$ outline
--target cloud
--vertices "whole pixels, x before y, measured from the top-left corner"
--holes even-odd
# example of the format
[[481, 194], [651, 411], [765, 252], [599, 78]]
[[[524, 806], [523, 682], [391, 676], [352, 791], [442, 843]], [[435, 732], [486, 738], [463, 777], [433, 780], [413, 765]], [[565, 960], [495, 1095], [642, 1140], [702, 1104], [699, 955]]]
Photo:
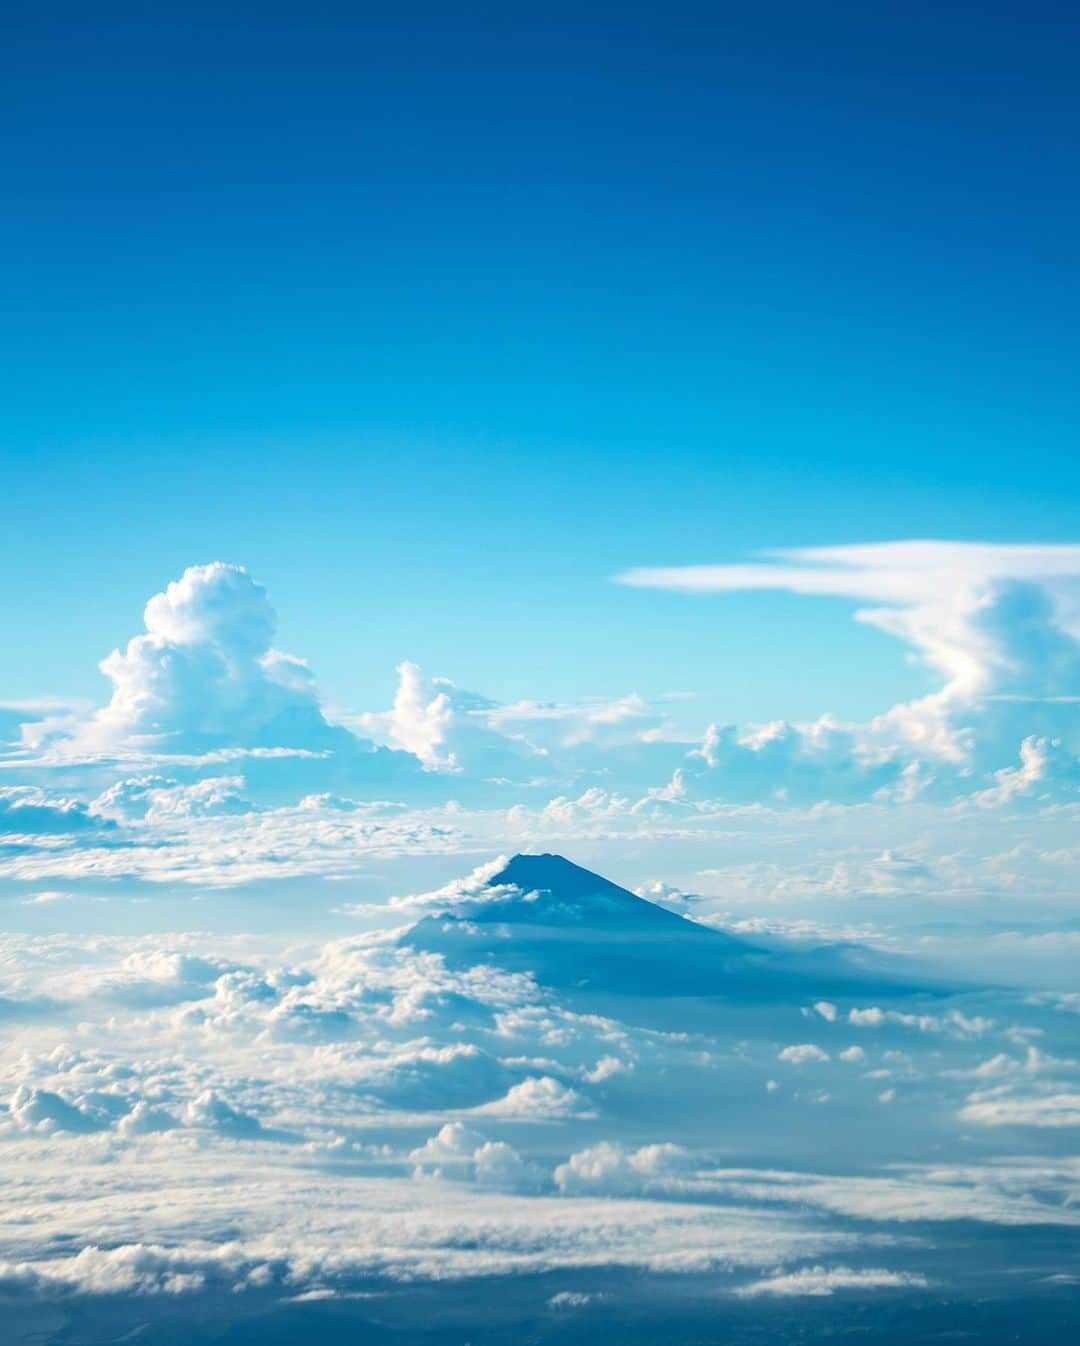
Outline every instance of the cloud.
[[17, 785], [9, 787], [0, 787], [0, 833], [32, 834], [68, 834], [98, 829], [102, 825], [91, 813], [87, 805], [76, 799], [48, 794], [38, 787]]
[[416, 1166], [415, 1175], [474, 1181], [482, 1186], [499, 1189], [511, 1190], [535, 1184], [535, 1176], [531, 1168], [514, 1148], [505, 1142], [488, 1140], [484, 1136], [459, 1122], [444, 1124], [438, 1133], [410, 1153], [409, 1158]]
[[[303, 662], [272, 648], [276, 619], [264, 589], [242, 567], [216, 562], [192, 567], [148, 601], [144, 614], [146, 633], [132, 638], [124, 650], [114, 650], [100, 666], [114, 686], [110, 704], [96, 715], [87, 733], [107, 743], [148, 736], [158, 745], [188, 751], [225, 745], [310, 746], [311, 733], [327, 728], [318, 707], [313, 677]], [[304, 727], [303, 743], [289, 742], [299, 724]]]
[[108, 1125], [108, 1119], [95, 1111], [70, 1101], [51, 1091], [21, 1085], [16, 1089], [9, 1105], [9, 1114], [12, 1121], [23, 1130], [52, 1133], [56, 1131], [82, 1133], [101, 1130]]
[[49, 1297], [62, 1292], [102, 1295], [122, 1295], [183, 1294], [202, 1289], [206, 1278], [202, 1271], [186, 1270], [192, 1260], [183, 1253], [158, 1246], [129, 1244], [107, 1249], [90, 1244], [74, 1256], [41, 1263], [0, 1263], [0, 1285], [7, 1283], [8, 1288], [30, 1288]]
[[920, 1014], [872, 1006], [864, 1008], [853, 1007], [848, 1011], [847, 1022], [856, 1027], [874, 1027], [897, 1026], [925, 1032], [947, 1033], [960, 1037], [977, 1036], [987, 1033], [995, 1026], [993, 1020], [979, 1015], [968, 1016], [961, 1011], [953, 1009], [942, 1015]]
[[554, 1170], [554, 1180], [559, 1190], [566, 1195], [602, 1192], [613, 1196], [646, 1192], [657, 1186], [663, 1186], [691, 1171], [691, 1159], [686, 1149], [671, 1143], [651, 1144], [632, 1150], [614, 1142], [602, 1142], [571, 1155], [567, 1161]]
[[24, 905], [45, 905], [61, 901], [70, 900], [74, 895], [70, 892], [59, 890], [42, 890], [22, 900]]
[[958, 1114], [962, 1120], [988, 1126], [1027, 1126], [1041, 1128], [1074, 1128], [1080, 1126], [1080, 1092], [1066, 1091], [1037, 1094], [1023, 1094], [1007, 1089], [974, 1092]]
[[93, 801], [90, 807], [91, 814], [120, 823], [142, 821], [150, 823], [223, 813], [240, 814], [252, 811], [252, 805], [243, 798], [245, 783], [243, 776], [215, 776], [187, 785], [166, 777], [147, 775], [122, 780], [111, 786]]
[[663, 742], [668, 733], [667, 718], [634, 693], [615, 699], [562, 704], [531, 701], [503, 704], [460, 688], [446, 678], [427, 678], [416, 664], [407, 661], [397, 666], [398, 684], [391, 709], [354, 717], [357, 728], [378, 742], [414, 754], [428, 771], [463, 775], [471, 781], [531, 783], [535, 778], [574, 779], [581, 771], [598, 770], [613, 756], [618, 774], [637, 773], [659, 753], [666, 765], [673, 753]]
[[793, 1065], [798, 1066], [810, 1063], [820, 1063], [829, 1061], [830, 1057], [827, 1052], [815, 1044], [799, 1044], [785, 1047], [778, 1052], [778, 1059]]
[[[1071, 796], [1080, 784], [1080, 717], [1075, 713], [1080, 690], [1080, 545], [1044, 546], [938, 542], [903, 542], [779, 551], [763, 563], [634, 569], [618, 577], [621, 584], [711, 594], [744, 590], [781, 590], [798, 594], [841, 596], [861, 602], [855, 618], [900, 639], [942, 682], [937, 692], [891, 708], [866, 725], [844, 726], [826, 718], [812, 725], [767, 725], [763, 739], [725, 727], [711, 730], [700, 755], [709, 768], [771, 775], [777, 786], [805, 794], [816, 771], [822, 798], [856, 798], [861, 777], [863, 798], [884, 790], [901, 796], [927, 788], [933, 773], [943, 774], [957, 794], [970, 792], [958, 773], [1006, 771], [1024, 739], [1052, 743], [1061, 759], [1053, 780]], [[1008, 775], [995, 788], [1012, 798], [1024, 788]], [[722, 794], [722, 776], [714, 774], [713, 789]], [[919, 782], [918, 762], [930, 766]]]
[[1051, 546], [917, 541], [790, 550], [772, 553], [769, 563], [634, 569], [618, 577], [623, 584], [707, 593], [759, 589], [845, 597], [882, 605], [860, 609], [856, 617], [902, 639], [945, 678], [952, 695], [971, 695], [994, 686], [1036, 696], [1076, 695], [1080, 630], [1080, 544]]
[[[342, 877], [363, 871], [372, 856], [416, 855], [471, 849], [453, 813], [421, 810], [406, 814], [393, 802], [344, 808], [335, 797], [306, 796], [294, 805], [243, 807], [236, 778], [212, 778], [195, 786], [151, 786], [125, 779], [83, 808], [59, 811], [50, 805], [40, 817], [24, 817], [21, 810], [11, 815], [22, 829], [36, 820], [45, 831], [0, 833], [0, 876], [39, 884], [81, 879], [136, 880], [151, 884], [183, 884], [228, 887], [265, 879], [323, 875]], [[63, 845], [45, 844], [52, 834], [65, 835], [70, 818], [76, 831]]]
[[560, 1291], [548, 1298], [546, 1302], [548, 1308], [555, 1310], [569, 1310], [584, 1307], [598, 1297], [587, 1293], [568, 1291]]
[[205, 1128], [236, 1138], [250, 1138], [260, 1135], [263, 1127], [257, 1118], [234, 1107], [216, 1091], [207, 1089], [191, 1100], [184, 1112], [184, 1121], [191, 1126]]
[[[66, 766], [81, 762], [100, 771], [112, 761], [168, 762], [194, 770], [203, 765], [245, 757], [258, 778], [309, 780], [318, 761], [323, 785], [358, 774], [367, 780], [373, 773], [389, 781], [420, 767], [404, 754], [379, 753], [324, 714], [314, 676], [304, 661], [273, 646], [277, 619], [263, 587], [241, 566], [217, 562], [191, 567], [146, 602], [143, 631], [107, 656], [99, 666], [113, 687], [108, 703], [96, 712], [55, 714], [23, 729], [23, 758], [32, 764]], [[40, 758], [27, 757], [32, 745], [40, 751]]]
[[741, 1297], [777, 1296], [782, 1297], [809, 1296], [830, 1296], [838, 1290], [860, 1290], [890, 1288], [927, 1288], [929, 1283], [923, 1274], [898, 1272], [877, 1268], [854, 1268], [843, 1266], [830, 1267], [814, 1266], [787, 1273], [780, 1273], [737, 1288], [734, 1293]]
[[[232, 1303], [370, 1290], [370, 1281], [541, 1274], [590, 1294], [613, 1267], [711, 1275], [713, 1290], [745, 1282], [748, 1295], [886, 1289], [890, 1249], [914, 1236], [932, 1240], [943, 1280], [950, 1275], [946, 1223], [970, 1246], [970, 1222], [1071, 1231], [1080, 1225], [1080, 1168], [1071, 1157], [1008, 1158], [1015, 1141], [962, 1109], [1037, 1097], [1064, 1117], [1078, 1069], [1067, 1048], [1073, 1017], [1023, 994], [933, 998], [933, 1032], [912, 999], [865, 1006], [866, 1028], [905, 1032], [905, 1060], [874, 1060], [905, 1080], [890, 1108], [877, 1101], [887, 1081], [858, 1068], [828, 1065], [834, 1107], [810, 1108], [805, 1082], [823, 1048], [796, 1041], [786, 1056], [811, 1048], [810, 1064], [767, 1093], [778, 1049], [800, 1025], [840, 1048], [854, 1033], [839, 1003], [773, 1004], [670, 996], [653, 1023], [640, 998], [556, 992], [493, 960], [459, 967], [410, 945], [402, 930], [353, 934], [321, 944], [308, 926], [301, 934], [0, 935], [0, 994], [41, 999], [44, 1011], [0, 1038], [0, 1273], [4, 1293], [53, 1301], [80, 1293], [214, 1294]], [[755, 1151], [790, 1164], [793, 1126], [801, 1153], [848, 1157], [853, 1173], [717, 1167], [754, 1137]], [[459, 883], [396, 906], [389, 917], [467, 903], [494, 870], [488, 865]], [[897, 1164], [897, 1158], [934, 1145], [935, 1166]], [[977, 1123], [985, 1162], [964, 1165]], [[1044, 1031], [1034, 1055], [1016, 1044]], [[208, 820], [195, 814], [175, 823], [196, 830]], [[1026, 1146], [1054, 1136], [1031, 1129]]]
[[575, 1091], [549, 1075], [527, 1079], [511, 1087], [503, 1097], [473, 1110], [479, 1114], [526, 1120], [554, 1120], [583, 1113], [585, 1109], [584, 1099]]

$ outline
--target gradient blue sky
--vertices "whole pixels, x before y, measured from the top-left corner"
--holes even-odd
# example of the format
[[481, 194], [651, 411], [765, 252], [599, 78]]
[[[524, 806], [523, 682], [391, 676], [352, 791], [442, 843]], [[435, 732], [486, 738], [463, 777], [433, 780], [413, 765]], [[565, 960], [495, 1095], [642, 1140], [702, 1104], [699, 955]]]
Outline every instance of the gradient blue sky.
[[848, 601], [750, 593], [711, 599], [613, 586], [609, 577], [631, 566], [734, 561], [757, 549], [925, 536], [1002, 541], [1071, 541], [1079, 497], [1075, 240], [1080, 230], [1076, 9], [1062, 5], [590, 5], [504, 5], [112, 6], [105, 17], [74, 5], [15, 3], [3, 19], [4, 188], [3, 387], [0, 698], [108, 694], [95, 662], [139, 628], [143, 602], [188, 565], [218, 558], [246, 565], [267, 587], [280, 616], [279, 646], [308, 657], [328, 698], [352, 705], [386, 705], [401, 657], [502, 699], [701, 691], [697, 720], [870, 714], [933, 684], [879, 631], [851, 623]]

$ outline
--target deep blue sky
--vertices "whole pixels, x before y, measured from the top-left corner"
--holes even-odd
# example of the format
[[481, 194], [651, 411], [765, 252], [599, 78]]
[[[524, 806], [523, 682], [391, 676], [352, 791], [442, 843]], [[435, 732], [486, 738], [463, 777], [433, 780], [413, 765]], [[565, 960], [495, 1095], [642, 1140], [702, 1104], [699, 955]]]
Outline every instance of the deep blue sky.
[[1, 696], [105, 692], [94, 661], [138, 629], [142, 602], [188, 564], [218, 558], [245, 563], [268, 587], [282, 620], [280, 644], [308, 657], [331, 695], [356, 706], [382, 703], [401, 656], [502, 698], [704, 689], [709, 713], [731, 718], [874, 711], [923, 683], [881, 634], [850, 624], [847, 606], [751, 593], [709, 602], [613, 587], [608, 577], [627, 566], [734, 560], [752, 549], [918, 536], [1073, 541], [1080, 490], [1077, 438], [1080, 15], [1069, 5], [969, 4], [108, 6], [15, 3], [5, 10], [0, 53], [4, 140], [2, 344]]

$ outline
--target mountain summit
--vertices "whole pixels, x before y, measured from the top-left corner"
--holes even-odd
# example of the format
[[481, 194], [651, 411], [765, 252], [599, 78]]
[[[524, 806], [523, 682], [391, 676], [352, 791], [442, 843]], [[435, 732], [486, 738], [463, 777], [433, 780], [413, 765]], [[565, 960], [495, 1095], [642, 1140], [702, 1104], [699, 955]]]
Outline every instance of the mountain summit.
[[[559, 926], [615, 935], [636, 932], [683, 938], [688, 931], [688, 923], [682, 916], [648, 901], [557, 854], [517, 854], [487, 882], [490, 889], [510, 888], [515, 891], [470, 910], [469, 919], [481, 923], [500, 922], [538, 926]], [[723, 940], [743, 944], [724, 934]]]

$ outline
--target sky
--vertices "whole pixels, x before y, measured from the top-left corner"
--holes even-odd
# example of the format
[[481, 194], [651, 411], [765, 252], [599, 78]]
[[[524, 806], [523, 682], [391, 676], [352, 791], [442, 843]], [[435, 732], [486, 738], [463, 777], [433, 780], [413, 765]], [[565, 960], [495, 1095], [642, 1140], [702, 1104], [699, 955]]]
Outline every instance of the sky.
[[882, 1344], [963, 1332], [984, 1342], [1069, 1340], [1076, 1320], [1080, 751], [1080, 460], [1077, 445], [1078, 16], [1064, 5], [779, 4], [741, 5], [9, 5], [0, 21], [4, 209], [0, 217], [0, 908], [0, 1302], [21, 1346], [70, 1340], [336, 1342], [746, 1342], [872, 1328]]
[[0, 696], [103, 695], [96, 660], [130, 635], [146, 597], [194, 563], [245, 564], [275, 595], [285, 648], [301, 651], [338, 702], [375, 704], [403, 657], [504, 700], [700, 691], [713, 719], [872, 713], [920, 685], [881, 639], [851, 624], [843, 604], [760, 595], [704, 607], [662, 595], [613, 592], [609, 578], [633, 566], [737, 561], [762, 549], [918, 538], [1061, 543], [1073, 537], [1077, 491], [1074, 292], [1076, 99], [1068, 8], [804, 5], [648, 7], [402, 6], [114, 7], [103, 17], [68, 6], [14, 5], [5, 32], [5, 251], [20, 260], [5, 279], [3, 337], [5, 495], [3, 629], [9, 633]]

